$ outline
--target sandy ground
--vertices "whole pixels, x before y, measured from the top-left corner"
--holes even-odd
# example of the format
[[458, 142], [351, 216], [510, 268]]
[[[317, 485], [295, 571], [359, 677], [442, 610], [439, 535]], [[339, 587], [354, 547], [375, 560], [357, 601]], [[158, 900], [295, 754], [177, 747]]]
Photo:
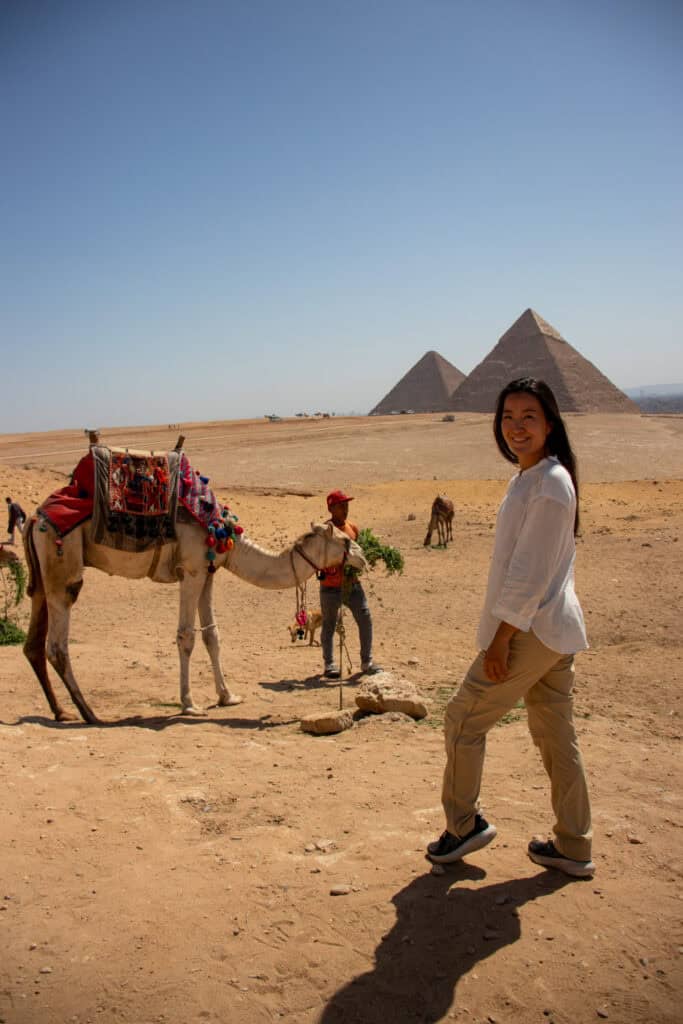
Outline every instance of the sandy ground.
[[[592, 649], [577, 659], [576, 711], [593, 799], [597, 876], [584, 883], [536, 867], [524, 854], [531, 834], [545, 835], [552, 824], [547, 783], [520, 709], [491, 733], [482, 795], [486, 814], [499, 828], [495, 843], [439, 876], [432, 875], [423, 848], [441, 829], [442, 711], [474, 653], [474, 633], [491, 550], [495, 511], [510, 470], [495, 453], [486, 417], [420, 417], [183, 425], [187, 451], [258, 542], [278, 550], [322, 514], [321, 494], [334, 484], [355, 493], [354, 518], [405, 553], [405, 576], [388, 578], [378, 571], [368, 577], [379, 661], [410, 680], [431, 700], [429, 718], [413, 725], [372, 718], [333, 738], [302, 735], [298, 720], [309, 712], [338, 707], [340, 687], [319, 680], [320, 648], [291, 643], [286, 627], [295, 613], [294, 593], [261, 591], [223, 572], [215, 580], [226, 675], [245, 702], [236, 708], [214, 709], [209, 661], [200, 644], [193, 658], [195, 696], [208, 710], [205, 719], [178, 716], [175, 588], [111, 578], [89, 569], [72, 621], [72, 658], [81, 687], [107, 726], [55, 725], [20, 648], [0, 648], [0, 761], [5, 782], [0, 893], [0, 1020], [3, 1024], [261, 1022], [342, 1024], [454, 1020], [472, 1022], [672, 1022], [680, 1020], [682, 957], [680, 705], [683, 520], [683, 417], [569, 417], [582, 471], [583, 534], [578, 544], [577, 586], [587, 618]], [[58, 485], [84, 450], [83, 431], [0, 437], [1, 487], [29, 510]], [[422, 548], [429, 506], [438, 490], [456, 503], [455, 541], [447, 550]], [[103, 442], [172, 448], [178, 429], [103, 430]], [[350, 674], [341, 693], [351, 708], [359, 677]], [[358, 670], [357, 636], [350, 630], [352, 668]], [[340, 883], [351, 889], [346, 896], [329, 894]], [[308, 606], [317, 607], [315, 584], [310, 584]]]

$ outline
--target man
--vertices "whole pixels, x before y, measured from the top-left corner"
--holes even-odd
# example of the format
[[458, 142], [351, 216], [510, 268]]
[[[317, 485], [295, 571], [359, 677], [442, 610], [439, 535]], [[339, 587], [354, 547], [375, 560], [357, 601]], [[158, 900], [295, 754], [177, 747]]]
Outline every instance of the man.
[[9, 514], [7, 533], [8, 531], [8, 539], [7, 543], [13, 545], [15, 542], [14, 534], [17, 527], [21, 533], [26, 517], [26, 515], [18, 502], [14, 502], [10, 496], [5, 498], [8, 506], [8, 516]]
[[[372, 652], [373, 629], [371, 616], [365, 593], [356, 575], [345, 576], [343, 566], [325, 569], [320, 589], [320, 602], [322, 618], [321, 643], [324, 662], [324, 677], [328, 679], [340, 679], [340, 667], [335, 663], [333, 650], [336, 622], [342, 602], [351, 610], [359, 631], [362, 673], [373, 675], [383, 670], [373, 661]], [[330, 514], [330, 522], [354, 541], [358, 540], [359, 528], [348, 520], [349, 502], [354, 499], [340, 490], [336, 490], [327, 495], [327, 507]]]

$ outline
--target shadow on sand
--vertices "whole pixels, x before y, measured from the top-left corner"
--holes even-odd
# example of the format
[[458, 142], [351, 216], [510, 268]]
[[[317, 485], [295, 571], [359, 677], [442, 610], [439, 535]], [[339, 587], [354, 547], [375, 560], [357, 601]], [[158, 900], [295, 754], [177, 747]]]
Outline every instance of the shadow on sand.
[[355, 978], [334, 994], [319, 1017], [319, 1024], [384, 1024], [388, 1022], [433, 1022], [441, 1019], [452, 1005], [459, 980], [477, 964], [520, 939], [520, 922], [515, 909], [556, 892], [571, 881], [565, 875], [545, 871], [535, 876], [475, 888], [457, 883], [485, 879], [485, 871], [461, 861], [442, 876], [422, 875], [392, 897], [397, 916], [394, 926], [382, 939], [377, 949], [374, 969]]
[[91, 724], [81, 721], [57, 722], [52, 718], [39, 715], [23, 716], [15, 722], [0, 722], [1, 726], [19, 726], [29, 724], [35, 724], [50, 729], [69, 731], [87, 729], [108, 729], [126, 727], [146, 729], [154, 731], [161, 731], [170, 727], [195, 727], [211, 725], [225, 728], [251, 730], [266, 730], [295, 724], [300, 720], [296, 717], [290, 718], [274, 715], [263, 715], [257, 718], [221, 718], [213, 717], [209, 714], [201, 717], [187, 717], [179, 713], [171, 716], [152, 715], [148, 716], [134, 716], [113, 720], [100, 720], [96, 723]]
[[[269, 682], [260, 682], [258, 685], [265, 689], [277, 692], [291, 692], [299, 690], [328, 690], [333, 691], [339, 687], [340, 680], [327, 679], [318, 673], [303, 679], [299, 678], [295, 679], [290, 678]], [[364, 677], [362, 673], [357, 672], [341, 680], [343, 687], [352, 686], [358, 686]]]

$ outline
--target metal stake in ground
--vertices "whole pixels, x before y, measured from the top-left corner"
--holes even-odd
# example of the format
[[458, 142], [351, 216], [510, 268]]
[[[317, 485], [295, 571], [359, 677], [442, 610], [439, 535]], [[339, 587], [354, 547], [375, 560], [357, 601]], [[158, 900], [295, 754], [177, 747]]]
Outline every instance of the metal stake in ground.
[[338, 612], [337, 625], [337, 631], [339, 635], [339, 664], [340, 668], [339, 687], [339, 710], [343, 710], [343, 654], [346, 653], [347, 663], [347, 670], [350, 676], [352, 668], [352, 664], [345, 640], [344, 609], [343, 599]]

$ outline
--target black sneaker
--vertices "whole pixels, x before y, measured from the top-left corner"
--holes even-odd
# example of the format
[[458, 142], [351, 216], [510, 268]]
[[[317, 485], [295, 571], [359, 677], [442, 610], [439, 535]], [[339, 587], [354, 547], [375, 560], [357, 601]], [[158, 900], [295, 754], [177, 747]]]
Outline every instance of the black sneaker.
[[340, 669], [334, 665], [330, 665], [325, 667], [323, 675], [325, 679], [340, 679]]
[[382, 667], [373, 661], [368, 662], [361, 663], [361, 673], [367, 675], [375, 675], [380, 673], [384, 671]]
[[484, 847], [494, 839], [497, 833], [495, 826], [489, 824], [481, 815], [477, 813], [474, 827], [467, 835], [461, 838], [445, 830], [439, 839], [429, 844], [427, 848], [427, 857], [435, 863], [449, 863], [457, 861], [468, 854]]
[[595, 871], [595, 864], [591, 861], [582, 861], [566, 857], [556, 849], [552, 841], [532, 840], [528, 846], [528, 855], [532, 861], [545, 867], [558, 869], [573, 877], [586, 878], [592, 877]]

